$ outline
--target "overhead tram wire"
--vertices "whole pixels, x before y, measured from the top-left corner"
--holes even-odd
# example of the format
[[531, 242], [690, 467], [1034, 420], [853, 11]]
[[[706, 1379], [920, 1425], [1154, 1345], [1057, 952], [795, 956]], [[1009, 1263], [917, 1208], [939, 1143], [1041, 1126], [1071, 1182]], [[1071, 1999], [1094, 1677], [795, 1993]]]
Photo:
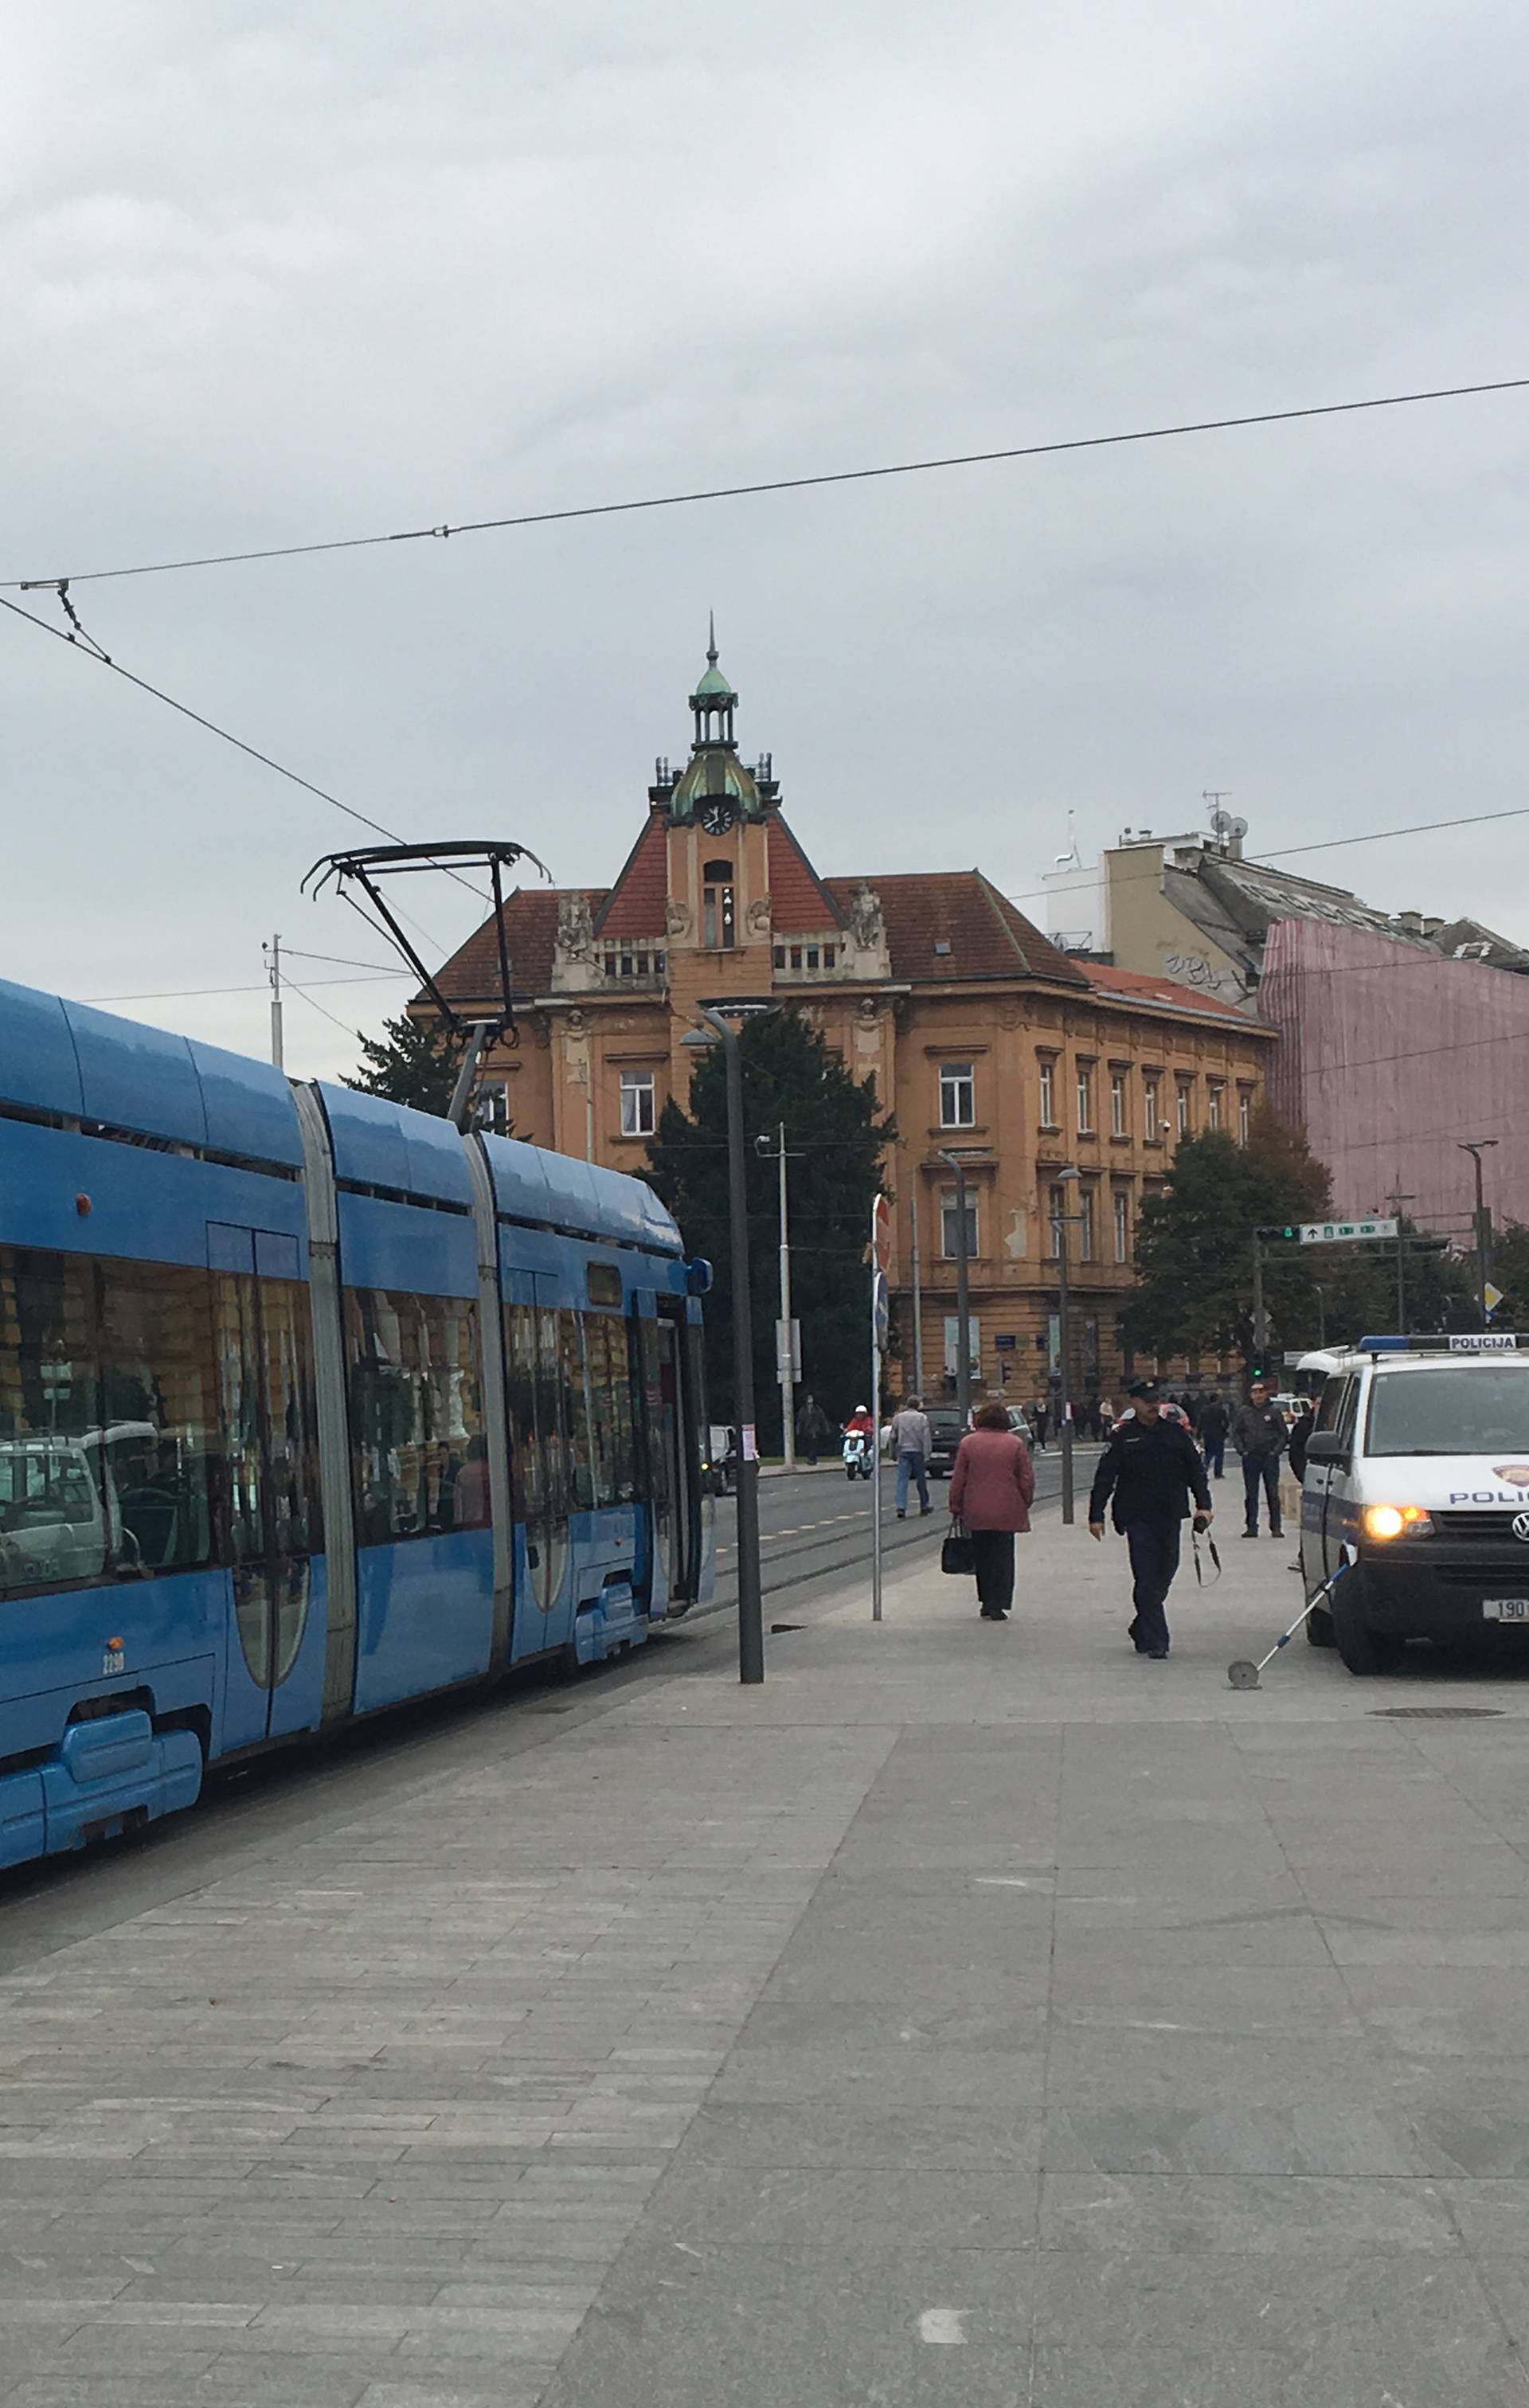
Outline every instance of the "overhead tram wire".
[[1195, 435], [1333, 417], [1521, 390], [1529, 387], [1528, 376], [1152, 426], [983, 451], [690, 490], [604, 503], [580, 505], [362, 536], [138, 564], [57, 577], [0, 580], [0, 584], [22, 591], [69, 584], [299, 557], [474, 534], [685, 507], [701, 503], [823, 488], [1183, 437]]
[[[81, 629], [68, 602], [66, 580], [34, 581], [58, 593], [76, 631], [58, 627], [0, 594], [0, 607], [67, 645], [78, 656], [92, 660], [300, 788], [395, 844], [403, 841], [393, 830], [291, 769], [279, 761], [122, 666]], [[455, 871], [445, 867], [442, 872], [485, 904], [489, 898]], [[443, 950], [433, 937], [428, 940], [438, 951]]]
[[[150, 991], [121, 995], [79, 997], [80, 1002], [95, 1006], [105, 1006], [123, 1003], [267, 993], [269, 982], [216, 987], [208, 989], [183, 989]], [[390, 980], [409, 977], [411, 973], [402, 968], [377, 971], [374, 977], [312, 981], [312, 984], [326, 986], [350, 986], [374, 983], [384, 978]]]

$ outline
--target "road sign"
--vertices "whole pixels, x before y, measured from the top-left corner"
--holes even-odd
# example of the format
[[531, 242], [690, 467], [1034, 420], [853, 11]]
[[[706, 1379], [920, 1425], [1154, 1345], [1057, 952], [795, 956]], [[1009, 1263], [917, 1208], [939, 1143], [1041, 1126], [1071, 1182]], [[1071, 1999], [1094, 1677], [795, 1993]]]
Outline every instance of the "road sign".
[[1016, 1335], [1009, 1333], [1001, 1333], [995, 1335], [993, 1341], [995, 1350], [999, 1352], [1010, 1352], [1016, 1350], [1018, 1342]]
[[885, 1353], [890, 1332], [890, 1290], [885, 1272], [879, 1270], [875, 1275], [873, 1289], [873, 1312], [876, 1343], [879, 1353]]
[[1394, 1217], [1349, 1221], [1333, 1221], [1300, 1225], [1299, 1235], [1302, 1243], [1321, 1245], [1371, 1240], [1394, 1240], [1398, 1234], [1398, 1222]]
[[1489, 1281], [1484, 1287], [1482, 1299], [1488, 1315], [1494, 1313], [1504, 1300], [1504, 1293]]

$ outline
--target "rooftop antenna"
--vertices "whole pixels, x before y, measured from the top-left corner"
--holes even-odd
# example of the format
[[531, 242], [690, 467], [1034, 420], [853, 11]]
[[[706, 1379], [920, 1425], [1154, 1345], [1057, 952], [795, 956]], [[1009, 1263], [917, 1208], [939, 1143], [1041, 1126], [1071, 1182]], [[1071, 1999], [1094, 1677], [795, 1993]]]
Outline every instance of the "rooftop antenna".
[[1080, 868], [1082, 865], [1076, 839], [1075, 827], [1075, 810], [1069, 806], [1066, 813], [1067, 849], [1054, 857], [1055, 867]]
[[1224, 853], [1235, 859], [1240, 858], [1242, 842], [1248, 832], [1248, 821], [1232, 814], [1223, 808], [1231, 790], [1202, 790], [1202, 800], [1210, 804], [1209, 824]]

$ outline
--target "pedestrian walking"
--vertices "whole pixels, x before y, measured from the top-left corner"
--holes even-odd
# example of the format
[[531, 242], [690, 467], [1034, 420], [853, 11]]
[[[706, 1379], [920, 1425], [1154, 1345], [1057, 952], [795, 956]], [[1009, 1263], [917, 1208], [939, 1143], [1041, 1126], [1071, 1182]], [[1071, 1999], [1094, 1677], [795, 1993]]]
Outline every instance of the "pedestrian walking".
[[1224, 1402], [1218, 1392], [1207, 1399], [1201, 1409], [1197, 1434], [1203, 1449], [1207, 1470], [1218, 1480], [1223, 1477], [1225, 1446], [1230, 1426], [1230, 1418]]
[[1049, 1399], [1042, 1398], [1036, 1399], [1032, 1409], [1036, 1443], [1038, 1450], [1044, 1451], [1047, 1443], [1049, 1418]]
[[816, 1467], [823, 1448], [832, 1437], [831, 1426], [814, 1396], [809, 1393], [804, 1398], [795, 1416], [795, 1432], [797, 1446], [811, 1466]]
[[1028, 1448], [1010, 1428], [1006, 1407], [992, 1402], [978, 1409], [973, 1428], [961, 1441], [950, 1474], [949, 1500], [951, 1516], [964, 1526], [972, 1541], [981, 1619], [1007, 1620], [1011, 1606], [1014, 1578], [1014, 1537], [1029, 1530], [1029, 1508], [1034, 1497], [1034, 1472]]
[[920, 1498], [920, 1518], [931, 1514], [926, 1464], [933, 1446], [931, 1426], [919, 1397], [911, 1395], [889, 1425], [890, 1446], [895, 1459], [895, 1508], [897, 1519], [906, 1518], [910, 1484], [916, 1484]]
[[1200, 1454], [1183, 1422], [1164, 1412], [1155, 1383], [1141, 1381], [1131, 1386], [1132, 1412], [1118, 1427], [1098, 1464], [1089, 1503], [1089, 1529], [1095, 1541], [1105, 1538], [1105, 1511], [1113, 1498], [1113, 1525], [1127, 1540], [1133, 1575], [1135, 1613], [1128, 1631], [1137, 1652], [1154, 1660], [1165, 1660], [1171, 1640], [1164, 1606], [1179, 1563], [1182, 1523], [1193, 1510], [1194, 1528], [1207, 1528], [1214, 1513]]
[[1288, 1431], [1281, 1410], [1272, 1402], [1267, 1383], [1257, 1379], [1251, 1383], [1249, 1401], [1239, 1407], [1231, 1426], [1231, 1442], [1242, 1460], [1245, 1498], [1246, 1526], [1242, 1537], [1255, 1539], [1259, 1536], [1259, 1494], [1261, 1486], [1266, 1500], [1271, 1536], [1282, 1535], [1279, 1467], [1288, 1442]]

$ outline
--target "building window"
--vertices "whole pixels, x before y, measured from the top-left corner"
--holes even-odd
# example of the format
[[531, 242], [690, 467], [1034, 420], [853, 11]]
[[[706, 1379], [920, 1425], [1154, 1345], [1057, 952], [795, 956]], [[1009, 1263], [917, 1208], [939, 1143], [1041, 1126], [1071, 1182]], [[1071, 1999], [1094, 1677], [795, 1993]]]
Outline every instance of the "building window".
[[1126, 1074], [1123, 1070], [1113, 1070], [1110, 1080], [1111, 1136], [1122, 1139], [1127, 1135], [1127, 1105]]
[[651, 1069], [623, 1069], [620, 1076], [621, 1134], [627, 1138], [651, 1136], [655, 1128], [655, 1077]]
[[1092, 1134], [1093, 1126], [1093, 1065], [1081, 1063], [1078, 1066], [1076, 1084], [1077, 1127], [1079, 1134]]
[[1052, 1060], [1043, 1059], [1039, 1066], [1039, 1120], [1042, 1127], [1050, 1128], [1057, 1126], [1055, 1112], [1055, 1065]]
[[1160, 1111], [1160, 1081], [1153, 1075], [1144, 1080], [1144, 1134], [1147, 1143], [1160, 1142], [1162, 1132]]
[[732, 949], [736, 944], [736, 892], [733, 882], [733, 865], [729, 860], [712, 859], [704, 864], [703, 912], [704, 944], [710, 950]]
[[1238, 1103], [1237, 1107], [1238, 1125], [1238, 1142], [1245, 1145], [1249, 1142], [1250, 1134], [1251, 1094], [1247, 1088], [1238, 1090]]
[[[957, 1258], [960, 1226], [956, 1188], [950, 1187], [941, 1190], [941, 1235], [942, 1254], [945, 1259], [953, 1260]], [[966, 1252], [968, 1259], [976, 1258], [978, 1252], [978, 1217], [977, 1199], [969, 1187], [966, 1192]]]
[[1178, 1136], [1181, 1139], [1191, 1134], [1191, 1101], [1192, 1081], [1181, 1078], [1176, 1082], [1176, 1128]]
[[1067, 1187], [1060, 1182], [1049, 1185], [1048, 1194], [1046, 1251], [1048, 1258], [1056, 1259], [1059, 1254], [1059, 1225], [1067, 1209]]
[[1113, 1218], [1113, 1243], [1114, 1260], [1117, 1265], [1123, 1265], [1130, 1260], [1129, 1196], [1125, 1189], [1116, 1189], [1112, 1198]]
[[1095, 1245], [1095, 1203], [1093, 1187], [1083, 1185], [1079, 1192], [1078, 1218], [1079, 1259], [1084, 1263], [1094, 1260]]
[[485, 1084], [479, 1096], [476, 1112], [476, 1123], [480, 1129], [502, 1136], [509, 1135], [512, 1126], [508, 1105], [508, 1089], [505, 1082], [496, 1081]]
[[1207, 1088], [1207, 1125], [1211, 1130], [1220, 1130], [1222, 1126], [1222, 1100], [1224, 1089], [1222, 1082], [1210, 1082]]
[[[948, 1388], [954, 1389], [959, 1357], [958, 1315], [944, 1315], [944, 1370]], [[970, 1377], [976, 1382], [981, 1379], [981, 1355], [980, 1326], [977, 1315], [967, 1314], [967, 1344]]]
[[976, 1122], [973, 1066], [969, 1063], [943, 1063], [939, 1069], [939, 1116], [941, 1128], [972, 1127]]

